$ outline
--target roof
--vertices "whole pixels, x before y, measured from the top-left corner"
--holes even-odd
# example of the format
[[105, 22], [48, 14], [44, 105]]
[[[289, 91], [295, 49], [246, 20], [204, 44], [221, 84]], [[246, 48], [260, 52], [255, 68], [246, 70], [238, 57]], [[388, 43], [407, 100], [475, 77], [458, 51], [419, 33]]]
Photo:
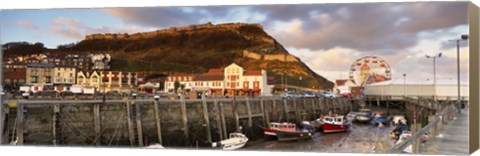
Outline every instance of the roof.
[[76, 66], [70, 65], [55, 65], [55, 67], [64, 68], [76, 68]]
[[5, 65], [25, 65], [25, 63], [23, 62], [16, 61], [8, 64]]
[[[372, 86], [391, 85], [401, 85], [405, 84], [410, 85], [433, 85], [433, 81], [429, 80], [423, 81], [415, 81], [409, 80], [407, 79], [404, 83], [403, 79], [393, 79], [395, 80], [391, 80], [375, 83], [371, 84], [367, 84], [367, 86]], [[457, 85], [458, 82], [457, 81], [452, 79], [450, 80], [440, 80], [442, 79], [435, 81], [436, 85]], [[463, 81], [462, 80], [461, 85], [469, 85], [469, 82], [467, 81]]]
[[196, 74], [182, 73], [173, 73], [168, 76], [195, 76]]
[[214, 75], [223, 75], [224, 73], [223, 69], [219, 68], [220, 69], [209, 69], [209, 71], [205, 74]]
[[246, 71], [245, 70], [244, 75], [249, 76], [262, 75], [262, 71], [260, 70], [253, 70], [249, 71]]
[[4, 78], [7, 79], [25, 79], [26, 77], [26, 71], [24, 70], [20, 71], [8, 71], [4, 72]]
[[28, 66], [26, 67], [30, 67], [43, 68], [53, 68], [54, 66], [53, 64], [39, 63], [30, 63], [26, 65]]
[[347, 81], [347, 79], [343, 79], [339, 80], [335, 80], [335, 82], [337, 85], [338, 86], [343, 86]]
[[203, 75], [199, 75], [194, 78], [193, 77], [193, 81], [222, 81], [224, 80], [224, 76], [222, 75], [215, 75], [201, 74]]

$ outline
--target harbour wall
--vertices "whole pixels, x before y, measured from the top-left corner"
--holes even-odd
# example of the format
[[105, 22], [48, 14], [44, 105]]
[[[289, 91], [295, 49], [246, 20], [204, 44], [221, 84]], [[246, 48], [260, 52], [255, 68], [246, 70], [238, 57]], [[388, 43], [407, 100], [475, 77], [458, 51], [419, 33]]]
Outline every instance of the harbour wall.
[[3, 143], [14, 141], [21, 145], [34, 145], [103, 146], [138, 146], [142, 147], [156, 143], [160, 143], [166, 147], [181, 147], [210, 146], [210, 143], [227, 138], [229, 133], [242, 130], [252, 141], [263, 136], [263, 128], [270, 122], [294, 122], [299, 123], [304, 120], [314, 120], [322, 114], [326, 114], [330, 111], [344, 114], [354, 109], [358, 109], [356, 102], [342, 98], [330, 99], [326, 98], [298, 99], [249, 98], [239, 97], [238, 98], [218, 99], [186, 100], [182, 98], [178, 100], [126, 100], [108, 101], [104, 103], [100, 100], [93, 100], [83, 103], [72, 101], [65, 102], [59, 101], [50, 101], [42, 103], [19, 102], [6, 108], [6, 127]]

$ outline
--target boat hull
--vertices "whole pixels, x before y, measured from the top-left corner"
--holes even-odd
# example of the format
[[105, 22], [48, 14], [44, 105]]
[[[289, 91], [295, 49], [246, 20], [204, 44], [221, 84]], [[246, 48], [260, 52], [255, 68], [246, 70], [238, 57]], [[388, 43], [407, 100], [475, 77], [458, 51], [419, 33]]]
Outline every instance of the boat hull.
[[363, 122], [367, 122], [371, 120], [372, 118], [371, 117], [363, 116], [356, 116], [355, 119], [356, 121]]
[[372, 121], [372, 123], [377, 124], [381, 123], [384, 124], [388, 123], [390, 121], [388, 119], [384, 118], [374, 118]]
[[289, 141], [304, 140], [311, 139], [313, 134], [313, 133], [309, 131], [307, 132], [298, 131], [294, 132], [276, 131], [277, 137], [279, 141]]
[[337, 125], [325, 123], [325, 124], [322, 125], [323, 131], [325, 133], [326, 133], [343, 132], [348, 130], [350, 128], [350, 124], [341, 125]]
[[264, 128], [264, 137], [267, 139], [277, 139], [277, 137], [276, 130], [266, 128], [265, 130]]
[[247, 141], [243, 141], [235, 144], [231, 144], [223, 145], [222, 149], [225, 150], [234, 150], [239, 149], [243, 147], [244, 147], [248, 140]]

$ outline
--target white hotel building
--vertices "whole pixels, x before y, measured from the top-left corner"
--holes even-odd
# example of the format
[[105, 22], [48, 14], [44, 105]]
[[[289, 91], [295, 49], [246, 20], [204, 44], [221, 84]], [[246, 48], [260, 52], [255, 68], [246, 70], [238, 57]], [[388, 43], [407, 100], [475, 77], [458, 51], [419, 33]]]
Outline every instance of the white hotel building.
[[249, 95], [254, 94], [255, 96], [264, 95], [268, 95], [272, 92], [267, 85], [267, 76], [265, 70], [252, 70], [248, 71], [236, 64], [233, 63], [223, 69], [210, 69], [207, 73], [201, 74], [173, 74], [167, 77], [165, 84], [165, 91], [174, 92], [174, 83], [177, 81], [185, 86], [184, 90], [189, 91], [202, 92], [206, 92], [210, 95], [214, 94], [219, 95], [227, 95], [231, 96], [236, 95], [242, 96], [243, 95]]

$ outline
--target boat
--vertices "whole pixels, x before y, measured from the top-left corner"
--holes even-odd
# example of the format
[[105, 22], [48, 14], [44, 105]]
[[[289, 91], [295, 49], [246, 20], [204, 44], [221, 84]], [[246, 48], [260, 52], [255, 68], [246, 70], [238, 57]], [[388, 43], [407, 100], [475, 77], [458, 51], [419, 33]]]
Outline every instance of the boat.
[[355, 120], [361, 122], [366, 122], [372, 120], [372, 111], [371, 113], [370, 109], [359, 109], [359, 111], [360, 112], [356, 113]]
[[278, 141], [289, 141], [302, 140], [311, 139], [312, 135], [312, 131], [306, 130], [298, 130], [291, 132], [293, 131], [286, 131], [276, 130], [276, 134], [277, 134]]
[[351, 121], [348, 121], [344, 115], [338, 115], [334, 114], [331, 116], [324, 116], [322, 120], [323, 120], [322, 128], [324, 133], [340, 132], [347, 131], [351, 126]]
[[399, 137], [403, 132], [407, 132], [411, 130], [410, 129], [409, 126], [404, 123], [402, 123], [399, 125], [393, 130], [389, 133], [391, 138], [394, 139], [399, 139]]
[[241, 148], [245, 146], [245, 145], [248, 141], [248, 139], [244, 134], [234, 132], [236, 133], [230, 133], [228, 139], [222, 140], [221, 141], [212, 143], [212, 147], [219, 147], [223, 149], [224, 150], [233, 150]]
[[399, 125], [401, 121], [402, 122], [405, 122], [406, 124], [406, 120], [404, 115], [395, 115], [392, 117], [392, 121], [394, 125]]
[[321, 123], [320, 119], [316, 119], [318, 120], [310, 121], [302, 121], [302, 125], [303, 129], [308, 130], [313, 132], [320, 131], [321, 129]]
[[152, 144], [144, 148], [153, 149], [164, 149], [164, 148], [161, 144], [155, 143], [157, 144]]
[[[269, 123], [269, 128], [264, 128], [264, 137], [266, 138], [273, 139], [277, 139], [276, 129], [277, 130], [288, 131], [292, 132], [296, 131], [295, 126], [295, 124], [291, 123], [285, 123], [273, 122]], [[287, 125], [293, 125], [293, 127], [289, 126]]]
[[371, 122], [374, 124], [387, 124], [389, 121], [385, 113], [383, 112], [375, 112], [371, 113], [375, 115], [373, 115], [373, 120]]
[[346, 115], [347, 120], [352, 121], [352, 122], [355, 121], [356, 116], [358, 112], [351, 112]]
[[264, 134], [266, 138], [271, 138], [276, 139], [280, 141], [286, 141], [301, 140], [311, 138], [312, 134], [313, 134], [313, 130], [309, 130], [305, 129], [299, 130], [297, 129], [295, 124], [293, 123], [288, 123], [284, 122], [284, 123], [273, 122], [269, 124], [269, 128], [265, 128], [264, 130]]
[[[394, 144], [399, 144], [403, 142], [408, 140], [412, 135], [411, 131], [403, 131], [399, 136], [399, 137], [396, 143]], [[412, 153], [412, 145], [410, 145], [406, 147], [402, 152], [408, 153]]]

